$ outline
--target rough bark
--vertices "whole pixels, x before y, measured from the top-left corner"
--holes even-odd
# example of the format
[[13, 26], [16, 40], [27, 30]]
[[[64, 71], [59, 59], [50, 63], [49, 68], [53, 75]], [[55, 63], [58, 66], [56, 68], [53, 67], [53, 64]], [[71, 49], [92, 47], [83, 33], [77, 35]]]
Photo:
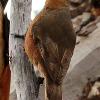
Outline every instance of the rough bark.
[[0, 100], [9, 100], [9, 96], [10, 86], [10, 79], [11, 75], [10, 70], [8, 63], [8, 54], [7, 56], [8, 50], [8, 41], [9, 27], [9, 22], [6, 15], [4, 15], [4, 9], [6, 5], [8, 0], [0, 0]]
[[0, 77], [3, 71], [4, 65], [4, 58], [3, 53], [4, 49], [4, 45], [3, 32], [3, 16], [4, 18], [3, 8], [1, 4], [0, 7]]
[[36, 95], [36, 91], [34, 90], [38, 88], [36, 87], [38, 87], [36, 81], [37, 83], [37, 79], [34, 73], [34, 70], [32, 66], [28, 60], [28, 59], [24, 51], [24, 45], [23, 47], [25, 33], [27, 30], [28, 25], [30, 21], [31, 9], [31, 2], [33, 1], [29, 0], [12, 0], [11, 3], [11, 23], [10, 25], [11, 29], [10, 27], [9, 44], [9, 52], [10, 56], [11, 60], [10, 58], [10, 63], [12, 75], [14, 78], [14, 83], [16, 91], [17, 96], [17, 100], [37, 100]]
[[1, 89], [0, 87], [1, 91], [0, 90], [1, 93], [0, 100], [9, 100], [9, 96], [10, 88], [10, 82], [11, 74], [9, 66], [6, 66], [3, 70], [2, 77], [0, 83], [0, 85]]

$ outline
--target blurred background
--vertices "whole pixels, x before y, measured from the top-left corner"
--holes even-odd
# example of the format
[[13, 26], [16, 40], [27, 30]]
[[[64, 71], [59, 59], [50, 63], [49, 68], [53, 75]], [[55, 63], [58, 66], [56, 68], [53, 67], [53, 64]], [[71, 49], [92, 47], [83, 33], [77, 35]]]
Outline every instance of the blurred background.
[[[36, 14], [40, 13], [39, 12], [43, 7], [45, 3], [45, 0], [32, 0], [32, 9], [31, 18], [33, 19], [36, 15]], [[8, 17], [10, 20], [10, 12], [11, 0], [9, 0], [5, 9], [5, 14], [7, 12]]]

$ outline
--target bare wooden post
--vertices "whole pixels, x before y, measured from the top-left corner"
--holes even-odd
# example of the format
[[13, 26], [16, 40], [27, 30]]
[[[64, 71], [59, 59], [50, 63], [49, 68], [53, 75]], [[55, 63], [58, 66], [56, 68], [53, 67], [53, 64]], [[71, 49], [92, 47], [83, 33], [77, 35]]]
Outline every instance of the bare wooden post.
[[33, 67], [30, 66], [32, 66], [28, 60], [28, 59], [24, 51], [24, 37], [31, 18], [31, 8], [32, 0], [11, 0], [11, 23], [10, 25], [11, 29], [10, 27], [9, 44], [9, 53], [11, 58], [10, 63], [12, 75], [14, 76], [14, 82], [17, 95], [17, 100], [37, 100], [35, 90], [35, 85], [34, 87], [36, 80], [35, 82], [36, 77], [34, 73]]
[[4, 36], [3, 29], [3, 23], [4, 11], [3, 13], [4, 10], [0, 2], [0, 77], [2, 73], [4, 68], [4, 58], [3, 54], [4, 50], [4, 43], [3, 34]]
[[9, 22], [6, 15], [4, 15], [4, 10], [8, 0], [0, 0], [0, 100], [9, 100], [9, 96], [10, 86], [10, 79], [11, 75], [10, 70], [8, 63], [10, 63], [8, 61], [8, 57], [6, 55], [8, 54], [6, 54], [8, 51], [8, 37], [7, 37], [9, 33]]

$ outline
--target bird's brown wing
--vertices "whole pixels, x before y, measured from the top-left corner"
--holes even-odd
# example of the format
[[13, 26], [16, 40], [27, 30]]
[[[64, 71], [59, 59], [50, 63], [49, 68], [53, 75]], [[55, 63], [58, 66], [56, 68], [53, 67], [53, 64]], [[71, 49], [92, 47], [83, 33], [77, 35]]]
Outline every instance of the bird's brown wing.
[[[42, 18], [34, 24], [33, 29], [34, 37], [39, 39], [39, 43], [38, 41], [37, 46], [42, 57], [43, 61], [43, 65], [47, 71], [52, 80], [57, 82], [57, 81], [61, 82], [64, 77], [68, 69], [69, 65], [73, 52], [75, 45], [75, 39], [76, 41], [75, 35], [73, 31], [72, 24], [70, 21], [70, 17], [66, 9], [62, 9], [64, 10], [52, 11], [44, 15], [43, 18]], [[41, 67], [41, 64], [40, 65]]]
[[31, 31], [27, 32], [25, 41], [26, 47], [25, 46], [26, 52], [33, 62], [32, 61], [33, 65], [36, 61], [38, 67], [46, 77], [48, 77], [53, 81], [59, 84], [61, 83], [68, 69], [69, 65], [73, 52], [75, 45], [75, 39], [76, 41], [75, 35], [73, 31], [72, 24], [70, 21], [69, 10], [65, 8], [66, 9], [62, 8], [63, 9], [60, 9], [43, 13], [42, 14], [44, 15], [38, 15], [41, 17], [37, 17], [37, 18], [31, 28], [32, 28]]

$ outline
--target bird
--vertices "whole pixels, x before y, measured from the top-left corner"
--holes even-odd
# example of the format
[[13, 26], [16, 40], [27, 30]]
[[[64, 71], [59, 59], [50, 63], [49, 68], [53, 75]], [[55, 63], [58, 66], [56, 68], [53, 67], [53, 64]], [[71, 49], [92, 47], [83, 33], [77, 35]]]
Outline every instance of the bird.
[[69, 8], [69, 0], [46, 0], [44, 7], [40, 12], [34, 19], [30, 24], [26, 33], [24, 44], [25, 52], [27, 55], [30, 61], [33, 65], [35, 67], [39, 70], [40, 73], [42, 73], [45, 79], [45, 100], [62, 100], [62, 84], [68, 70], [69, 66], [74, 50], [76, 42], [76, 35], [73, 29], [73, 25], [72, 25], [70, 13]]

